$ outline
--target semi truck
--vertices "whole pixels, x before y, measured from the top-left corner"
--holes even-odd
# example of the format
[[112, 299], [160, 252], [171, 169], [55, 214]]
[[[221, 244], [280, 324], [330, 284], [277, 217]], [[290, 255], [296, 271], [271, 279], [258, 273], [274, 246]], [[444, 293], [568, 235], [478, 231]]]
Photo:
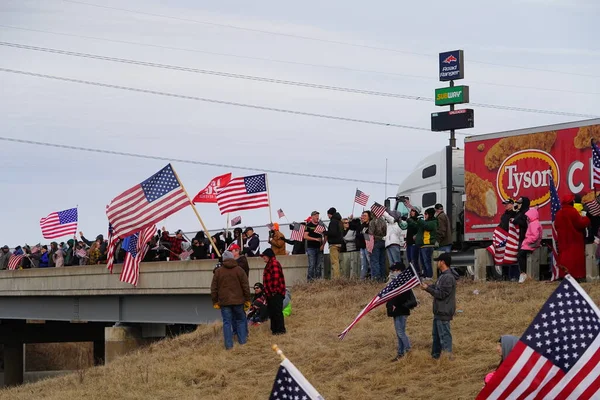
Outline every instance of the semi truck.
[[408, 215], [407, 202], [424, 210], [438, 203], [442, 204], [452, 223], [455, 249], [464, 251], [469, 249], [488, 245], [504, 211], [503, 201], [516, 200], [521, 197], [529, 197], [532, 207], [538, 207], [545, 238], [551, 238], [551, 213], [549, 185], [552, 178], [560, 196], [569, 193], [581, 196], [583, 203], [594, 200], [597, 194], [593, 184], [593, 169], [592, 142], [600, 139], [600, 118], [588, 120], [465, 137], [464, 149], [448, 147], [424, 158], [399, 186], [396, 196], [386, 199], [386, 205], [398, 211], [403, 215]]

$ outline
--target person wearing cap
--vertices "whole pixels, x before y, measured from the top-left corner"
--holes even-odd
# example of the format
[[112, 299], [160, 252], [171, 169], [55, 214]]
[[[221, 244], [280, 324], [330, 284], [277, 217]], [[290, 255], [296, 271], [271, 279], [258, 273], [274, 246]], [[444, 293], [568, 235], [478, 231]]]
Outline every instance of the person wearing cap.
[[330, 221], [328, 228], [325, 235], [329, 246], [332, 278], [336, 279], [340, 278], [340, 253], [342, 248], [344, 233], [344, 227], [342, 223], [342, 218], [339, 212], [333, 206], [326, 212]]
[[[389, 300], [386, 304], [387, 313], [388, 317], [393, 317], [396, 334], [398, 341], [397, 354], [395, 358], [390, 361], [395, 362], [403, 358], [411, 348], [410, 340], [406, 334], [406, 323], [407, 319], [410, 314], [410, 309], [416, 306], [416, 299], [412, 290], [409, 290]], [[401, 272], [405, 270], [406, 266], [401, 261], [395, 263], [390, 266], [390, 279], [392, 280], [396, 278]]]
[[310, 281], [322, 278], [323, 264], [323, 256], [324, 240], [323, 235], [315, 232], [320, 222], [320, 215], [318, 211], [312, 211], [310, 219], [306, 224], [306, 228], [304, 234], [304, 238], [306, 242], [306, 252], [308, 259], [308, 264], [307, 280]]
[[247, 227], [243, 233], [246, 238], [246, 243], [243, 250], [243, 254], [249, 257], [256, 257], [260, 255], [260, 240], [259, 235], [255, 233], [252, 227]]
[[250, 294], [248, 278], [241, 268], [240, 269], [231, 252], [225, 251], [222, 256], [223, 260], [221, 267], [215, 269], [211, 285], [211, 297], [214, 308], [220, 309], [223, 322], [224, 345], [227, 350], [233, 348], [233, 337], [235, 331], [240, 345], [246, 344], [247, 338], [248, 328], [245, 311], [250, 307]]
[[264, 287], [262, 283], [258, 282], [253, 285], [254, 295], [252, 300], [252, 304], [248, 312], [247, 317], [248, 320], [251, 325], [259, 325], [269, 319], [269, 314], [267, 302], [264, 291]]
[[269, 243], [271, 244], [271, 248], [276, 255], [287, 255], [286, 248], [285, 236], [280, 232], [280, 228], [277, 222], [273, 224], [273, 229], [269, 233]]
[[417, 227], [417, 233], [415, 239], [415, 243], [419, 246], [420, 252], [420, 257], [422, 265], [422, 273], [425, 280], [431, 280], [433, 276], [432, 261], [433, 252], [437, 238], [437, 226], [438, 226], [434, 208], [427, 208], [424, 213], [424, 219], [417, 219], [416, 222], [410, 218], [408, 221], [409, 226]]
[[509, 224], [512, 219], [516, 216], [516, 212], [514, 208], [515, 203], [513, 199], [508, 199], [501, 202], [505, 206], [505, 210], [501, 217], [499, 225], [500, 228], [507, 232], [509, 231]]
[[439, 203], [434, 206], [435, 213], [435, 217], [438, 223], [438, 228], [436, 234], [438, 245], [438, 251], [445, 252], [451, 252], [452, 244], [453, 241], [452, 236], [452, 227], [449, 219], [447, 215], [444, 211], [444, 208], [442, 204]]
[[431, 285], [421, 282], [421, 289], [429, 293], [433, 298], [433, 322], [432, 337], [433, 341], [431, 354], [434, 359], [439, 359], [443, 351], [447, 353], [448, 357], [452, 360], [452, 337], [450, 324], [456, 309], [456, 280], [450, 268], [451, 264], [451, 253], [443, 253], [433, 260], [437, 262], [437, 267], [441, 272], [436, 283]]
[[358, 250], [360, 250], [361, 260], [360, 279], [365, 280], [369, 272], [371, 265], [370, 254], [366, 248], [366, 239], [365, 235], [370, 235], [369, 226], [373, 216], [370, 210], [367, 210], [362, 212], [360, 219], [360, 228], [357, 232], [356, 241]]
[[554, 224], [557, 234], [558, 241], [557, 246], [559, 250], [558, 257], [559, 275], [562, 279], [568, 272], [574, 279], [585, 279], [586, 275], [585, 250], [585, 230], [591, 223], [587, 216], [581, 216], [579, 211], [574, 207], [574, 196], [569, 194], [564, 196], [561, 200], [561, 208], [556, 214]]
[[243, 269], [247, 276], [249, 276], [249, 265], [246, 256], [242, 255], [240, 247], [235, 243], [234, 243], [229, 246], [229, 251], [231, 251], [234, 256], [234, 258], [240, 267]]
[[9, 267], [8, 266], [9, 260], [12, 255], [8, 246], [4, 245], [1, 249], [0, 254], [0, 269], [5, 270]]
[[267, 305], [271, 322], [271, 330], [273, 335], [278, 335], [286, 333], [283, 311], [283, 303], [286, 292], [286, 285], [282, 267], [271, 249], [267, 249], [260, 255], [266, 264], [263, 273], [263, 282], [265, 295], [267, 299]]
[[187, 243], [186, 239], [183, 236], [183, 230], [177, 230], [174, 236], [170, 236], [168, 232], [165, 227], [162, 227], [162, 238], [165, 242], [169, 243], [170, 250], [169, 255], [171, 261], [179, 261], [180, 259], [179, 255], [183, 252], [183, 248], [182, 243]]

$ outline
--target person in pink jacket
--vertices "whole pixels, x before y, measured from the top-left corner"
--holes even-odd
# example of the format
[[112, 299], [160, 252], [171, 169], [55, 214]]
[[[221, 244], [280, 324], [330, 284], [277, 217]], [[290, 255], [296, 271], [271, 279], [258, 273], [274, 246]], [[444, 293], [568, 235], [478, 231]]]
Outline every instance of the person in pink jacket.
[[543, 235], [542, 227], [539, 221], [539, 214], [537, 208], [530, 208], [525, 214], [528, 220], [528, 225], [525, 237], [522, 243], [517, 256], [518, 261], [521, 274], [519, 278], [519, 283], [523, 283], [527, 278], [526, 270], [527, 256], [535, 250], [540, 247]]

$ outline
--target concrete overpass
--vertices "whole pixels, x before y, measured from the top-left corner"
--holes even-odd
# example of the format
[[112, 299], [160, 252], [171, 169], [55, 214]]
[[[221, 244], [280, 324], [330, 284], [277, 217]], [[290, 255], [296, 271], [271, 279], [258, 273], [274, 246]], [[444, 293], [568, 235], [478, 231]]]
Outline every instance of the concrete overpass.
[[[108, 362], [150, 340], [166, 337], [169, 325], [178, 324], [201, 324], [220, 320], [220, 313], [211, 306], [210, 287], [216, 260], [141, 263], [139, 286], [135, 287], [119, 281], [121, 265], [115, 265], [114, 273], [110, 274], [103, 265], [20, 270], [14, 271], [0, 271], [0, 342], [4, 348], [4, 385], [19, 384], [23, 382], [23, 345], [29, 343], [74, 342], [94, 342], [94, 358], [99, 362]], [[287, 285], [291, 286], [306, 281], [307, 259], [305, 255], [278, 257], [283, 267]], [[249, 263], [250, 270], [249, 285], [262, 281], [263, 261], [259, 258], [250, 258]]]

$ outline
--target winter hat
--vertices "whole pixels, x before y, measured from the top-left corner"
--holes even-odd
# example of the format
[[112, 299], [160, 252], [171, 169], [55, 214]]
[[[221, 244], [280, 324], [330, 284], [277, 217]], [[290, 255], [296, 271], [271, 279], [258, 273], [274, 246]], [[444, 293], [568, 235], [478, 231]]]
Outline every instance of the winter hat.
[[502, 355], [502, 360], [503, 362], [514, 347], [518, 341], [519, 339], [518, 337], [510, 335], [502, 335], [499, 341], [501, 345]]
[[276, 222], [274, 223], [273, 224], [273, 230], [279, 231], [280, 228], [278, 223]]
[[417, 206], [413, 206], [412, 209], [413, 210], [419, 215], [420, 213], [421, 215], [421, 208]]
[[254, 284], [253, 287], [253, 288], [257, 288], [257, 287], [261, 289], [263, 292], [264, 290], [264, 285], [262, 283], [258, 282]]
[[332, 207], [327, 211], [328, 216], [329, 215], [335, 215], [337, 211], [336, 208]]
[[275, 257], [275, 255], [272, 249], [268, 248], [262, 252], [261, 256], [265, 256], [271, 258]]
[[229, 251], [225, 251], [222, 255], [223, 262], [224, 261], [230, 259], [234, 259], [234, 257], [233, 253]]

